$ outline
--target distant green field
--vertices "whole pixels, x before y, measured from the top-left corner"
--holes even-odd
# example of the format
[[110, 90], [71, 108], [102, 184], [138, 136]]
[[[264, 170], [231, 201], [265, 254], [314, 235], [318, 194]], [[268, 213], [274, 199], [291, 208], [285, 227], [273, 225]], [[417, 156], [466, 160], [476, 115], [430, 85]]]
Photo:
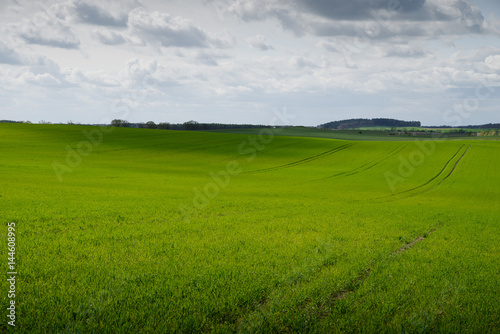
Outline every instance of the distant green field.
[[[452, 130], [443, 130], [440, 134], [436, 129], [434, 133], [426, 133], [418, 132], [407, 134], [389, 131], [391, 128], [366, 128], [355, 130], [329, 130], [306, 127], [289, 127], [276, 129], [276, 135], [287, 136], [312, 137], [317, 138], [325, 138], [343, 140], [370, 141], [406, 141], [415, 139], [426, 140], [435, 140], [436, 138], [445, 139], [476, 139], [479, 137], [470, 137], [468, 133], [473, 131], [467, 131], [463, 134], [453, 133], [448, 133]], [[207, 132], [241, 134], [257, 134], [263, 129], [255, 128], [247, 129], [231, 129], [211, 130]], [[481, 137], [484, 139], [499, 140], [500, 137], [495, 136], [493, 137]], [[399, 128], [398, 131], [411, 131], [415, 128]]]
[[4, 276], [8, 276], [7, 224], [14, 222], [16, 239], [16, 328], [7, 325], [9, 282], [2, 280], [2, 332], [43, 333], [223, 333], [240, 332], [271, 333], [420, 332], [459, 333], [498, 333], [500, 321], [499, 287], [500, 283], [500, 141], [471, 140], [427, 141], [363, 141], [363, 134], [352, 140], [282, 136], [270, 129], [250, 134], [238, 134], [117, 128], [110, 130], [84, 126], [0, 124], [0, 211]]
[[469, 133], [470, 132], [479, 132], [483, 130], [481, 129], [459, 128], [437, 128], [415, 127], [395, 127], [397, 128], [391, 127], [367, 127], [363, 128], [359, 128], [358, 130], [366, 130], [385, 131], [389, 131], [393, 130], [398, 131], [430, 131], [447, 133], [452, 132], [456, 132], [461, 131]]

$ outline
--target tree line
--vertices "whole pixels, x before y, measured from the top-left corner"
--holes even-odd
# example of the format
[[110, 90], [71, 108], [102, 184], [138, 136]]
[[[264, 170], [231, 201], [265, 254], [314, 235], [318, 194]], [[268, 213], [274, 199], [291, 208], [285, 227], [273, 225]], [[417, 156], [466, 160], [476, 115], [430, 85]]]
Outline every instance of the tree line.
[[154, 129], [177, 130], [185, 130], [192, 131], [209, 130], [230, 129], [253, 128], [258, 128], [269, 127], [271, 126], [263, 125], [239, 124], [208, 123], [200, 123], [196, 121], [191, 120], [183, 123], [172, 123], [164, 122], [156, 123], [152, 121], [149, 121], [145, 123], [131, 123], [125, 120], [115, 119], [109, 124], [114, 127], [120, 127], [141, 128]]

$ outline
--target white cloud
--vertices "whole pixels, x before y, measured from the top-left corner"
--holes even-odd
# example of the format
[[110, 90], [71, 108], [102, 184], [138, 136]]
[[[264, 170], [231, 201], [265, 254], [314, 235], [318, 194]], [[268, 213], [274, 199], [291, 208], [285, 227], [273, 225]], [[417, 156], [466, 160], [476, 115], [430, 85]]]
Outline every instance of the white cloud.
[[490, 68], [496, 71], [500, 71], [500, 55], [491, 55], [493, 56], [488, 56], [485, 60], [485, 64]]
[[52, 16], [42, 11], [41, 11], [34, 14], [32, 18], [28, 19], [24, 19], [20, 25], [15, 25], [18, 35], [24, 39], [27, 43], [69, 49], [75, 49], [79, 47], [80, 41], [66, 21], [61, 19], [56, 16]]
[[21, 77], [21, 79], [30, 84], [33, 84], [43, 86], [57, 86], [61, 85], [61, 81], [51, 75], [51, 74], [47, 73], [35, 74], [29, 71], [24, 73]]
[[232, 41], [207, 32], [197, 26], [190, 20], [176, 16], [175, 17], [165, 13], [157, 12], [150, 13], [143, 9], [135, 9], [129, 13], [128, 25], [132, 33], [137, 35], [152, 44], [158, 44], [164, 47], [182, 47], [191, 48], [193, 47], [206, 48], [210, 47], [221, 48], [231, 47]]
[[154, 80], [153, 76], [157, 70], [158, 66], [158, 62], [156, 60], [148, 61], [141, 61], [138, 57], [127, 62], [126, 67], [127, 65], [128, 75], [131, 81], [132, 85], [146, 85], [150, 80]]
[[65, 78], [70, 82], [77, 84], [90, 84], [100, 88], [103, 87], [120, 87], [121, 84], [116, 77], [104, 71], [84, 71], [78, 68], [71, 68], [64, 71]]

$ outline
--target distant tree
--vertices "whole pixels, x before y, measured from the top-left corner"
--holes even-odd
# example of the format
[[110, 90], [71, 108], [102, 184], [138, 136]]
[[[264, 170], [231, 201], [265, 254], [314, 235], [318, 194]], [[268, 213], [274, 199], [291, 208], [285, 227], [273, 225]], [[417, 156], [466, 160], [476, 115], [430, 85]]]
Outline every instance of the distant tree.
[[186, 130], [198, 130], [200, 127], [199, 123], [193, 120], [183, 123], [183, 128]]
[[145, 127], [149, 129], [156, 129], [157, 127], [156, 123], [152, 121], [148, 121], [147, 123], [146, 121]]
[[128, 121], [119, 119], [115, 119], [111, 121], [111, 126], [118, 127], [125, 127], [129, 125], [130, 123]]
[[161, 122], [163, 123], [159, 123], [157, 126], [158, 129], [171, 129], [171, 124], [166, 122]]

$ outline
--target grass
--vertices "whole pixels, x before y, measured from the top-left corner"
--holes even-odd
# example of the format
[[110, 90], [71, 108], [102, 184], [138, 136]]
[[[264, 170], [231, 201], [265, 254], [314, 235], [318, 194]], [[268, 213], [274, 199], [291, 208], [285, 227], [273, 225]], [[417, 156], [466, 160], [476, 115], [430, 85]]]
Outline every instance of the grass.
[[[18, 281], [16, 331], [28, 333], [56, 332], [71, 333], [190, 332], [278, 332], [439, 332], [490, 333], [499, 332], [499, 252], [500, 176], [498, 172], [500, 143], [493, 141], [440, 141], [423, 148], [412, 141], [349, 141], [318, 138], [145, 130], [119, 128], [104, 134], [101, 141], [59, 180], [53, 169], [54, 161], [66, 166], [67, 146], [77, 150], [79, 144], [88, 140], [82, 132], [94, 129], [80, 126], [0, 124], [1, 171], [0, 218], [5, 228], [0, 232], [7, 245], [7, 223], [16, 222]], [[8, 285], [4, 279], [0, 287], [4, 293], [1, 308], [6, 310]], [[4, 320], [0, 325], [2, 332], [12, 330]], [[230, 176], [228, 163], [239, 168]], [[387, 176], [396, 177], [391, 191]]]

